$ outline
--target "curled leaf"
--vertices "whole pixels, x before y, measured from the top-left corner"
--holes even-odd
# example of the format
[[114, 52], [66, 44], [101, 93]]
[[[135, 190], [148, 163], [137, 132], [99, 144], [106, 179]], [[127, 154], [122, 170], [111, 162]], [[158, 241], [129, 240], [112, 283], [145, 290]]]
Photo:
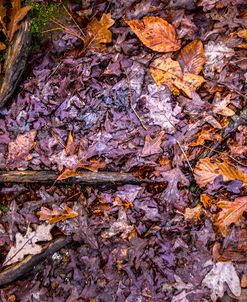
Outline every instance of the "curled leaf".
[[136, 20], [126, 21], [127, 25], [128, 24], [144, 45], [155, 51], [160, 52], [170, 52], [178, 50], [181, 46], [181, 42], [177, 37], [176, 32], [173, 26], [163, 19], [158, 17], [154, 17], [144, 17], [141, 22]]

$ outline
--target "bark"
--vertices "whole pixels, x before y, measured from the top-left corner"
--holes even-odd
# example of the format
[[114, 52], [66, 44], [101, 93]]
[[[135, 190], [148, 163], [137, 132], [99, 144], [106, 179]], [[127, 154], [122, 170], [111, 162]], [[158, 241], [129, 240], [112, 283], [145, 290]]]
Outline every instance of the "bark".
[[134, 176], [130, 173], [106, 172], [82, 172], [77, 176], [62, 180], [56, 181], [58, 174], [52, 171], [5, 171], [7, 172], [0, 171], [0, 183], [6, 182], [13, 183], [37, 183], [52, 184], [55, 182], [59, 184], [73, 184], [78, 183], [87, 185], [118, 184], [128, 184], [154, 183], [158, 181], [153, 181], [149, 179], [140, 179]]

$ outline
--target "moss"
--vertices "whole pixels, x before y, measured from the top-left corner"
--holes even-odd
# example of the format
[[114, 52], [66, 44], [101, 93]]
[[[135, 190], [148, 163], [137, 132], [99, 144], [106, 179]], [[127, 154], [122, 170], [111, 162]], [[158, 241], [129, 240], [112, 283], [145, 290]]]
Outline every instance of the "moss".
[[32, 7], [30, 14], [31, 29], [33, 34], [36, 35], [42, 33], [43, 28], [47, 25], [50, 20], [50, 18], [55, 16], [58, 15], [60, 9], [60, 5], [55, 3], [51, 3], [46, 6], [39, 3], [34, 3], [33, 2]]

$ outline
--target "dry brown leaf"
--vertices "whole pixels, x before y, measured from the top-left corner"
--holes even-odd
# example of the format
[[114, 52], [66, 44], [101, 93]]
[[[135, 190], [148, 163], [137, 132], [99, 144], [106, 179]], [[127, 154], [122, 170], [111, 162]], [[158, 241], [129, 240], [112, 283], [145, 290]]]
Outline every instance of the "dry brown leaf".
[[192, 92], [199, 88], [204, 81], [205, 81], [203, 77], [190, 73], [183, 73], [178, 61], [175, 61], [170, 58], [167, 58], [165, 55], [159, 58], [158, 58], [152, 63], [150, 67], [150, 71], [157, 85], [159, 86], [163, 84], [166, 84], [172, 92], [174, 94], [179, 94], [179, 90], [182, 90], [188, 97], [192, 98]]
[[136, 20], [126, 21], [127, 25], [128, 24], [144, 45], [150, 48], [155, 51], [160, 52], [170, 52], [178, 50], [181, 46], [181, 42], [177, 37], [176, 32], [173, 26], [163, 19], [158, 17], [154, 17], [150, 16], [151, 17], [144, 17], [141, 22]]
[[46, 221], [50, 224], [54, 224], [60, 221], [64, 221], [78, 216], [78, 213], [77, 213], [72, 209], [67, 206], [64, 206], [62, 211], [55, 210], [51, 210], [45, 207], [41, 207], [41, 211], [37, 212], [37, 215], [41, 217], [38, 218], [42, 221]]
[[35, 143], [34, 140], [36, 136], [37, 131], [34, 129], [30, 131], [23, 134], [19, 134], [15, 140], [15, 141], [9, 143], [8, 150], [7, 162], [6, 162], [9, 169], [13, 169], [21, 167], [26, 164], [26, 160], [30, 159], [29, 154], [30, 150], [34, 147]]
[[220, 141], [222, 138], [223, 137], [219, 134], [214, 132], [217, 130], [213, 128], [209, 129], [205, 129], [203, 128], [198, 135], [197, 140], [193, 142], [189, 145], [192, 146], [197, 146], [204, 145], [205, 141], [205, 140], [214, 141]]
[[247, 29], [241, 29], [243, 30], [239, 30], [237, 33], [238, 36], [245, 39], [246, 41], [247, 39]]
[[7, 255], [7, 256], [3, 265], [9, 265], [17, 262], [21, 260], [27, 255], [33, 255], [38, 254], [42, 251], [42, 247], [36, 242], [49, 241], [52, 239], [52, 235], [50, 233], [51, 228], [52, 230], [52, 225], [41, 224], [43, 225], [39, 225], [35, 231], [31, 231], [29, 228], [27, 232], [24, 236], [20, 233], [16, 233], [16, 245], [12, 247]]
[[0, 40], [0, 51], [6, 49], [6, 45], [2, 42]]
[[197, 223], [200, 221], [202, 213], [202, 207], [199, 203], [196, 207], [192, 208], [186, 208], [185, 211], [184, 215], [185, 219], [192, 220], [194, 220], [196, 224]]
[[70, 177], [74, 177], [79, 175], [78, 172], [74, 171], [76, 170], [70, 170], [72, 169], [65, 168], [62, 172], [57, 178], [56, 181], [58, 181], [70, 178]]
[[180, 53], [178, 59], [182, 67], [184, 72], [186, 72], [194, 74], [199, 74], [202, 69], [204, 62], [205, 62], [203, 45], [201, 41], [199, 40], [194, 40], [183, 48]]
[[231, 94], [229, 94], [225, 97], [222, 100], [220, 93], [216, 92], [215, 98], [213, 103], [214, 107], [213, 108], [213, 112], [216, 114], [222, 115], [227, 117], [232, 116], [236, 113], [231, 109], [227, 107], [230, 103], [231, 99]]
[[204, 208], [208, 209], [206, 208], [210, 208], [210, 207], [213, 203], [214, 199], [211, 195], [205, 194], [201, 194], [200, 196], [200, 200], [204, 207]]
[[81, 163], [78, 167], [94, 172], [98, 172], [99, 169], [104, 169], [106, 167], [106, 163], [96, 160], [90, 160], [90, 163], [87, 164]]
[[236, 224], [239, 220], [242, 217], [243, 213], [247, 211], [247, 196], [242, 196], [244, 197], [239, 197], [237, 198], [233, 201], [224, 200], [220, 201], [216, 204], [219, 209], [220, 207], [221, 211], [215, 216], [214, 221], [214, 223], [218, 230], [223, 236], [227, 235], [229, 231], [229, 227], [232, 223]]
[[98, 50], [102, 50], [104, 49], [104, 45], [102, 44], [109, 43], [112, 41], [112, 32], [108, 29], [116, 22], [111, 18], [111, 14], [106, 14], [104, 13], [101, 18], [99, 22], [96, 17], [93, 18], [91, 22], [87, 25], [87, 35], [84, 40], [84, 49]]
[[162, 151], [161, 144], [164, 137], [164, 131], [161, 131], [156, 137], [152, 138], [148, 135], [145, 138], [145, 143], [143, 148], [141, 152], [141, 156], [144, 157], [159, 153], [163, 152]]
[[70, 131], [68, 136], [65, 148], [65, 150], [68, 156], [74, 154], [74, 153], [72, 149], [74, 141], [74, 139], [71, 131]]
[[238, 180], [242, 181], [243, 183], [247, 183], [247, 174], [244, 173], [241, 169], [234, 166], [229, 162], [225, 160], [225, 161], [222, 162], [218, 161], [213, 162], [210, 158], [206, 158], [199, 160], [194, 170], [196, 182], [201, 187], [205, 187], [208, 183], [212, 184], [214, 180], [216, 177], [221, 175], [223, 177], [223, 181]]

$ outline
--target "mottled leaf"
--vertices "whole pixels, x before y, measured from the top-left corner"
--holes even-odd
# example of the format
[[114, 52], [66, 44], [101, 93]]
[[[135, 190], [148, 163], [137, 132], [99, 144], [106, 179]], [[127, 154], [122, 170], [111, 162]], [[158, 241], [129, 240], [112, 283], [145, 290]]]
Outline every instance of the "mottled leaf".
[[150, 16], [151, 17], [144, 17], [141, 22], [136, 20], [126, 21], [127, 25], [128, 24], [144, 45], [150, 48], [155, 51], [162, 52], [169, 52], [178, 50], [181, 46], [181, 44], [177, 37], [176, 32], [173, 26], [163, 19], [158, 17], [154, 17]]
[[162, 151], [161, 144], [164, 137], [164, 133], [162, 130], [156, 137], [152, 138], [148, 135], [145, 138], [145, 143], [143, 148], [141, 152], [141, 156], [144, 157], [159, 153], [163, 152]]

